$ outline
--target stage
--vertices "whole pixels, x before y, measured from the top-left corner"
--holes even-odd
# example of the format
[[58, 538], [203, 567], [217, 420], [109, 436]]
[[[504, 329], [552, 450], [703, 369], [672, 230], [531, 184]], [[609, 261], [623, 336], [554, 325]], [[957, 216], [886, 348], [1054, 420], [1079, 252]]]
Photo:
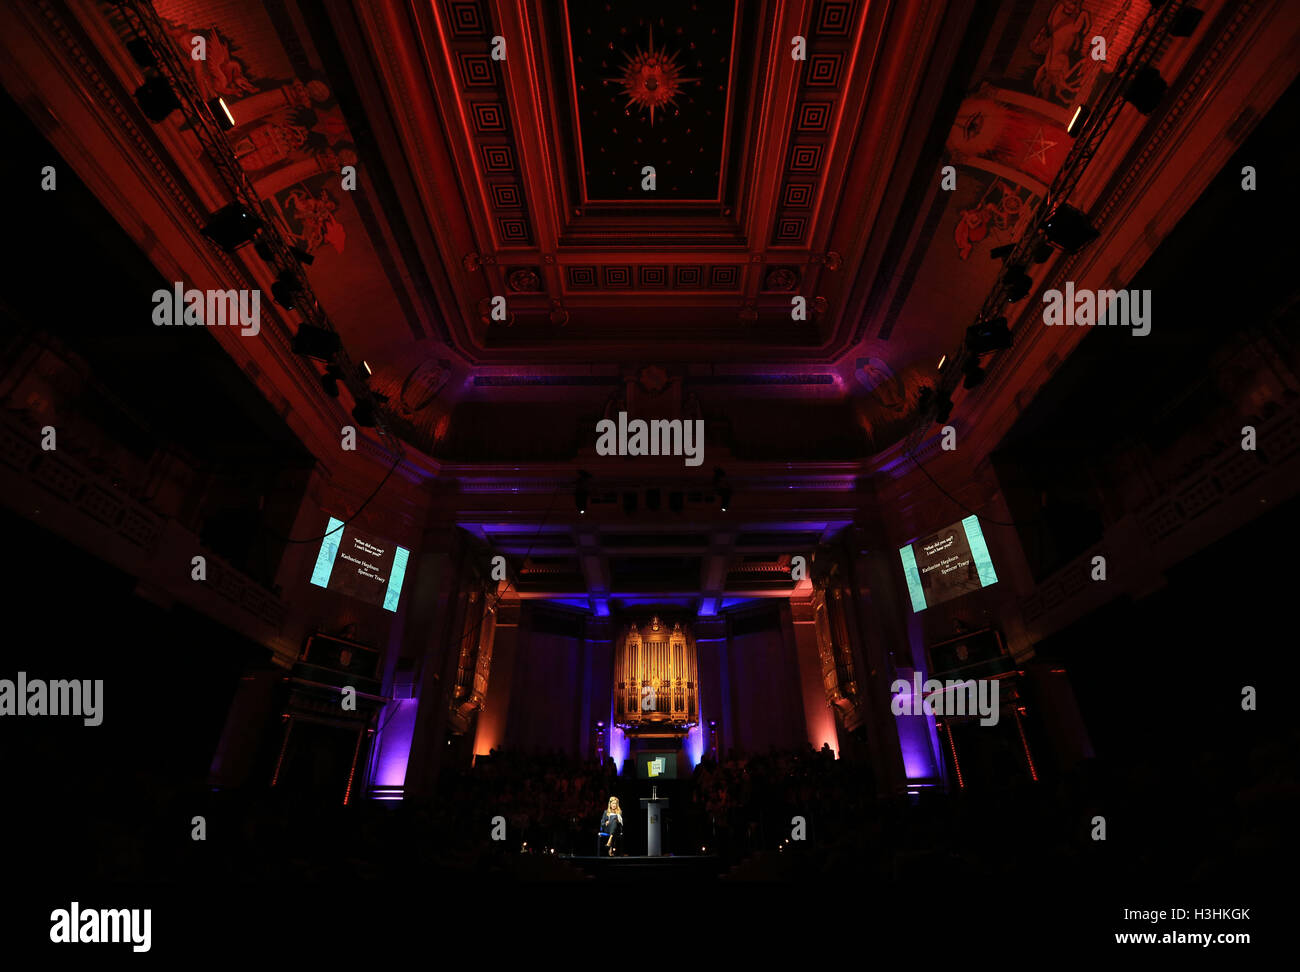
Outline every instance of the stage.
[[622, 882], [651, 883], [663, 881], [698, 880], [709, 881], [717, 879], [723, 869], [723, 863], [717, 855], [661, 856], [630, 856], [602, 857], [573, 855], [562, 858], [581, 868], [589, 877], [599, 880]]

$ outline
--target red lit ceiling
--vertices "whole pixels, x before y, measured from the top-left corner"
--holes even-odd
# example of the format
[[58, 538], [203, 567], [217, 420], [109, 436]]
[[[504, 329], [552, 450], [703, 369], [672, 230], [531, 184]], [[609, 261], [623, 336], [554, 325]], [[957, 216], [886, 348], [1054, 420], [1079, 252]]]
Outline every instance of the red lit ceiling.
[[[427, 198], [438, 199], [441, 249], [457, 286], [459, 350], [475, 361], [507, 360], [526, 348], [598, 361], [650, 342], [666, 357], [732, 354], [820, 357], [846, 340], [852, 323], [843, 310], [854, 270], [834, 247], [845, 188], [882, 163], [870, 153], [849, 151], [873, 91], [883, 105], [905, 76], [871, 77], [885, 4], [871, 15], [865, 2], [666, 2], [647, 7], [580, 0], [504, 3], [447, 0], [409, 9], [419, 39], [400, 43], [402, 12], [373, 15], [365, 34], [421, 59], [421, 90], [407, 88], [412, 72], [380, 69], [390, 105], [413, 125], [436, 127], [424, 139], [447, 153], [415, 171]], [[502, 327], [481, 304], [495, 295], [507, 296], [510, 316]], [[798, 295], [813, 305], [806, 323], [792, 327], [790, 299]], [[807, 40], [807, 60], [792, 58], [792, 36]], [[495, 37], [504, 40], [504, 59], [493, 58]], [[654, 169], [654, 189], [647, 188], [647, 166]], [[861, 232], [843, 242], [857, 248]]]
[[[209, 57], [193, 66], [200, 93], [225, 97], [238, 123], [227, 137], [268, 212], [313, 259], [308, 278], [354, 358], [369, 360], [413, 442], [436, 454], [478, 458], [490, 439], [501, 456], [571, 457], [577, 431], [639, 387], [667, 389], [690, 414], [707, 414], [737, 454], [768, 458], [857, 458], [876, 454], [907, 427], [940, 359], [957, 347], [999, 272], [990, 250], [1016, 240], [1069, 150], [1068, 113], [1107, 82], [1149, 5], [1118, 0], [976, 4], [882, 0], [666, 0], [648, 6], [595, 0], [407, 0], [395, 3], [156, 0], [155, 7], [184, 51], [196, 33], [207, 40]], [[195, 184], [210, 183], [202, 148], [176, 116], [162, 128], [176, 164]], [[1119, 138], [1091, 163], [1092, 195], [1126, 164], [1145, 120], [1129, 114]], [[532, 403], [549, 408], [544, 429], [518, 421]], [[357, 191], [340, 190], [338, 170], [356, 164]], [[991, 412], [1016, 399], [1016, 382], [1003, 382]], [[1085, 55], [1095, 35], [1108, 39], [1107, 62]], [[1182, 42], [1170, 78], [1194, 50]], [[951, 192], [940, 183], [947, 166], [956, 174]]]

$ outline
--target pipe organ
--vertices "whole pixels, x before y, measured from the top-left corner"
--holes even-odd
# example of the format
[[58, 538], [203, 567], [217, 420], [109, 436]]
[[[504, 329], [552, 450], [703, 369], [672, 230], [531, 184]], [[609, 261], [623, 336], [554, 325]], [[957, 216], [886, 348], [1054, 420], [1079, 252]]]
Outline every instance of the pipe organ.
[[693, 636], [684, 630], [680, 622], [674, 624], [671, 630], [655, 616], [642, 630], [634, 623], [616, 645], [614, 670], [615, 674], [616, 722], [625, 728], [685, 728], [698, 723], [698, 694], [696, 648]]

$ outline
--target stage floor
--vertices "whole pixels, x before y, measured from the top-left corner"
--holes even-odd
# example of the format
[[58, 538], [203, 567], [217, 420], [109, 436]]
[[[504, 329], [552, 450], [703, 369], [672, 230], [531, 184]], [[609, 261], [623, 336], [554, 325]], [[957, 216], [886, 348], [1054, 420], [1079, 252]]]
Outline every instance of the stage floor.
[[567, 860], [578, 861], [595, 861], [610, 862], [631, 861], [654, 862], [679, 861], [697, 861], [718, 860], [717, 855], [662, 855], [653, 857], [642, 855], [626, 855], [620, 854], [613, 857], [606, 856], [578, 855], [556, 855]]
[[573, 855], [562, 858], [581, 868], [589, 875], [597, 879], [622, 880], [650, 880], [691, 878], [709, 880], [716, 879], [723, 867], [721, 859], [714, 855], [664, 855], [659, 857], [622, 855], [611, 858]]

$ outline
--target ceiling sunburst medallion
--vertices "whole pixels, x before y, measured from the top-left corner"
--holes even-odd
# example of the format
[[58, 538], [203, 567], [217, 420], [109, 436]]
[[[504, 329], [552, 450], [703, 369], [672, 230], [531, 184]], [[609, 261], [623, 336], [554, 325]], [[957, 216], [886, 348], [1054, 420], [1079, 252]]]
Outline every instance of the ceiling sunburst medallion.
[[651, 128], [654, 124], [656, 111], [664, 112], [676, 106], [674, 102], [685, 84], [696, 82], [700, 79], [682, 77], [683, 67], [677, 63], [677, 53], [669, 53], [666, 48], [655, 48], [651, 26], [648, 49], [644, 52], [638, 46], [633, 54], [623, 54], [627, 62], [619, 78], [613, 80], [622, 87], [627, 97], [626, 108], [636, 107], [649, 113]]

